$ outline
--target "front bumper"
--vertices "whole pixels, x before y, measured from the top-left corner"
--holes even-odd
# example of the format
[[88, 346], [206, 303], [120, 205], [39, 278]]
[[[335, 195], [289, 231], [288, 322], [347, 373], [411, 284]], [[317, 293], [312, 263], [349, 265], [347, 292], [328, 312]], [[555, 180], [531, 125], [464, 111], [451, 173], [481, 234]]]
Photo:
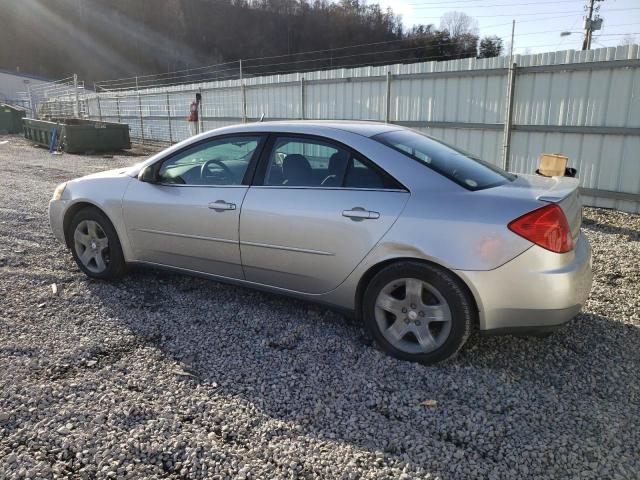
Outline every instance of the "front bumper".
[[64, 232], [64, 213], [66, 209], [66, 200], [51, 200], [49, 203], [49, 220], [51, 229], [56, 239], [63, 244], [66, 244]]
[[552, 330], [562, 325], [577, 315], [587, 300], [592, 285], [591, 248], [585, 235], [581, 233], [574, 250], [564, 254], [556, 254], [535, 245], [514, 259], [500, 267], [490, 271], [457, 271], [470, 288], [477, 301], [480, 315], [480, 329], [485, 333], [509, 333], [514, 332], [529, 333]]

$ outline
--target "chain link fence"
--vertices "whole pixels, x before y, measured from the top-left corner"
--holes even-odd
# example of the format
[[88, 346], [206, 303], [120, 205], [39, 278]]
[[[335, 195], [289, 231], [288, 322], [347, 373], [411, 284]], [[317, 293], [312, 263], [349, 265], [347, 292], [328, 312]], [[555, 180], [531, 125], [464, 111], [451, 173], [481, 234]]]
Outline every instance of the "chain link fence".
[[87, 103], [88, 93], [83, 82], [75, 75], [54, 81], [31, 86], [28, 90], [17, 94], [21, 105], [28, 109], [29, 117], [39, 119], [73, 117], [80, 118], [89, 116], [88, 101]]

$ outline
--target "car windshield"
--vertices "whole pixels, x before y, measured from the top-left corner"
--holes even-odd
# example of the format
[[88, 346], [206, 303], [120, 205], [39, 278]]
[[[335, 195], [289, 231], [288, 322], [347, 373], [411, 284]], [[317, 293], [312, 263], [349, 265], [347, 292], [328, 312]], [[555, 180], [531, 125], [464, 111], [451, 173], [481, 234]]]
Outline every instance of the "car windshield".
[[513, 180], [515, 176], [498, 167], [429, 137], [418, 132], [409, 130], [398, 130], [377, 135], [372, 138], [418, 161], [467, 189], [472, 190], [484, 189], [499, 185]]

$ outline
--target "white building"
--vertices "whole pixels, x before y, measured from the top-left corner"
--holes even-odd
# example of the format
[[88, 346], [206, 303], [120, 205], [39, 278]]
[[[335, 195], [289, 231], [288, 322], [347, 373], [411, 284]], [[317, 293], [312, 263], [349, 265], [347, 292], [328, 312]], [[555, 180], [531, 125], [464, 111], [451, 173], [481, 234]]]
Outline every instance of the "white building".
[[13, 104], [29, 108], [28, 97], [25, 93], [31, 87], [52, 82], [51, 80], [34, 75], [13, 71], [0, 69], [0, 103], [6, 103]]

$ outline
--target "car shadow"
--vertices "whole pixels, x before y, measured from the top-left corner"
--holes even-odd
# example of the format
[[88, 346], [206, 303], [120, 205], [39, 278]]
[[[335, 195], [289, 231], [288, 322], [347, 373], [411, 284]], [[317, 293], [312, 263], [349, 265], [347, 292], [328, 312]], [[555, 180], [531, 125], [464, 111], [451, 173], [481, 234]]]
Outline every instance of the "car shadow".
[[640, 231], [637, 229], [625, 227], [618, 225], [614, 225], [607, 223], [600, 222], [594, 219], [585, 217], [582, 224], [584, 228], [604, 233], [610, 233], [624, 236], [630, 241], [640, 241]]
[[[455, 359], [435, 366], [423, 366], [390, 358], [378, 350], [367, 338], [358, 322], [316, 305], [235, 286], [159, 271], [140, 270], [113, 284], [89, 281], [87, 285], [107, 315], [128, 329], [142, 344], [158, 349], [170, 362], [175, 362], [186, 372], [181, 381], [190, 382], [194, 389], [210, 389], [211, 394], [234, 397], [251, 404], [268, 417], [296, 426], [298, 434], [328, 441], [348, 443], [372, 456], [383, 455], [415, 466], [438, 465], [429, 455], [428, 445], [443, 444], [474, 459], [486, 474], [499, 466], [516, 430], [542, 449], [561, 441], [587, 447], [615, 434], [625, 416], [609, 399], [632, 400], [638, 396], [640, 349], [629, 350], [625, 345], [640, 344], [640, 328], [608, 317], [583, 313], [549, 338], [484, 337], [474, 334]], [[620, 422], [606, 423], [596, 414], [605, 410]], [[557, 428], [548, 431], [539, 429], [539, 423], [555, 422]], [[571, 427], [575, 421], [588, 422], [589, 430]], [[274, 437], [286, 433], [273, 431]]]

